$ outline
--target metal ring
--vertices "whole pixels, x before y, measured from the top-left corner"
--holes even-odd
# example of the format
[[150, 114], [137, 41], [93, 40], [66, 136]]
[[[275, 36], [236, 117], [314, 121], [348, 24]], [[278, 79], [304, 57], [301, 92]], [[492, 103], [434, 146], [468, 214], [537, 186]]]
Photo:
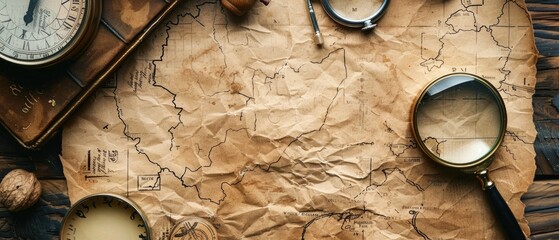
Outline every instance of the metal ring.
[[330, 0], [321, 0], [322, 5], [327, 14], [335, 21], [340, 24], [345, 26], [357, 28], [362, 27], [360, 28], [364, 31], [372, 29], [376, 26], [376, 22], [382, 17], [390, 1], [391, 0], [384, 0], [379, 9], [370, 16], [363, 19], [350, 19], [342, 16], [334, 10], [331, 4], [330, 5]]

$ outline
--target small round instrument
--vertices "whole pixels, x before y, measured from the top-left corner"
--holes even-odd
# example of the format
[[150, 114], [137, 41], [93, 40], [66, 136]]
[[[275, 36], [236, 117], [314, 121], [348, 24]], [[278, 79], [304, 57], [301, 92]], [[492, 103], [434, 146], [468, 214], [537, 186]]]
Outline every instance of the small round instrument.
[[[376, 26], [376, 22], [383, 16], [389, 4], [390, 0], [321, 0], [323, 8], [330, 18], [331, 18], [336, 22], [347, 27], [360, 28], [364, 31], [371, 30]], [[307, 0], [307, 4], [311, 21], [314, 31], [314, 40], [317, 45], [323, 45], [323, 38], [317, 22], [315, 12], [312, 5], [311, 0]]]
[[363, 30], [369, 30], [375, 27], [377, 22], [383, 15], [389, 3], [389, 0], [321, 0], [322, 5], [327, 14], [338, 23], [349, 27], [360, 28]]
[[84, 48], [90, 43], [97, 30], [101, 15], [101, 0], [66, 0], [54, 1], [32, 0], [0, 0], [0, 58], [10, 63], [20, 66], [40, 68], [49, 67], [68, 60], [83, 52]]
[[151, 238], [148, 220], [137, 205], [127, 198], [115, 194], [105, 193], [103, 194], [96, 194], [88, 196], [80, 200], [73, 205], [63, 220], [60, 235], [62, 239], [73, 239], [77, 240], [84, 239], [100, 239], [109, 240], [132, 239], [141, 239], [148, 240]]

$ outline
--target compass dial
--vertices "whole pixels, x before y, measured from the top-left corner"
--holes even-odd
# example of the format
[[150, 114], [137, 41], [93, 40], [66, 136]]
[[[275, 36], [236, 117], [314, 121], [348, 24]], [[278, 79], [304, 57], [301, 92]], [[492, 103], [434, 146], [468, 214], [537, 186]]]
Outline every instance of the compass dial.
[[136, 204], [126, 198], [112, 194], [99, 194], [86, 197], [74, 204], [64, 219], [61, 233], [60, 235], [62, 239], [70, 239], [74, 240], [85, 239], [104, 239], [102, 240], [132, 239], [145, 240], [150, 239], [150, 233], [147, 219]]

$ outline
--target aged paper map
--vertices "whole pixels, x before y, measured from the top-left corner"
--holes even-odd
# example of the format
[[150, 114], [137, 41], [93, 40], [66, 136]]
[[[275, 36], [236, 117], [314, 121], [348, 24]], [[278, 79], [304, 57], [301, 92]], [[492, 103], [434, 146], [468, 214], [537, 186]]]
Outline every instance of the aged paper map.
[[504, 142], [497, 152], [490, 168], [492, 178], [517, 217], [525, 233], [529, 234], [520, 198], [531, 183], [535, 169], [533, 143], [536, 134], [532, 120], [532, 95], [534, 91], [536, 52], [530, 18], [523, 1], [485, 0], [393, 0], [376, 28], [370, 34], [340, 26], [330, 19], [316, 1], [315, 9], [325, 42], [322, 48], [316, 47], [305, 1], [277, 0], [266, 6], [258, 4], [243, 18], [234, 17], [221, 8], [217, 0], [199, 1], [184, 2], [117, 72], [112, 80], [95, 94], [65, 126], [63, 137], [63, 163], [72, 203], [91, 193], [112, 192], [126, 196], [138, 203], [149, 218], [153, 239], [167, 239], [170, 230], [179, 219], [189, 216], [201, 217], [211, 222], [222, 239], [497, 239], [503, 237], [478, 182], [474, 177], [440, 167], [420, 152], [410, 130], [410, 110], [416, 96], [433, 79], [452, 72], [468, 72], [484, 77], [497, 87], [506, 103], [509, 121]]

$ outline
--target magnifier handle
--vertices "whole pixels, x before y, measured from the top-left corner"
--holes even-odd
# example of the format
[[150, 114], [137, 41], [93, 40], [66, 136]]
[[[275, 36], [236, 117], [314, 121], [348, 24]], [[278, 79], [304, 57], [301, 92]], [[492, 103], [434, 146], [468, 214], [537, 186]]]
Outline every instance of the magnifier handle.
[[507, 236], [507, 239], [514, 240], [524, 240], [526, 239], [523, 232], [520, 227], [514, 215], [504, 199], [502, 197], [494, 183], [488, 178], [486, 169], [480, 173], [476, 173], [478, 178], [482, 183], [482, 187], [486, 195], [489, 200], [490, 204], [496, 218], [500, 223]]

